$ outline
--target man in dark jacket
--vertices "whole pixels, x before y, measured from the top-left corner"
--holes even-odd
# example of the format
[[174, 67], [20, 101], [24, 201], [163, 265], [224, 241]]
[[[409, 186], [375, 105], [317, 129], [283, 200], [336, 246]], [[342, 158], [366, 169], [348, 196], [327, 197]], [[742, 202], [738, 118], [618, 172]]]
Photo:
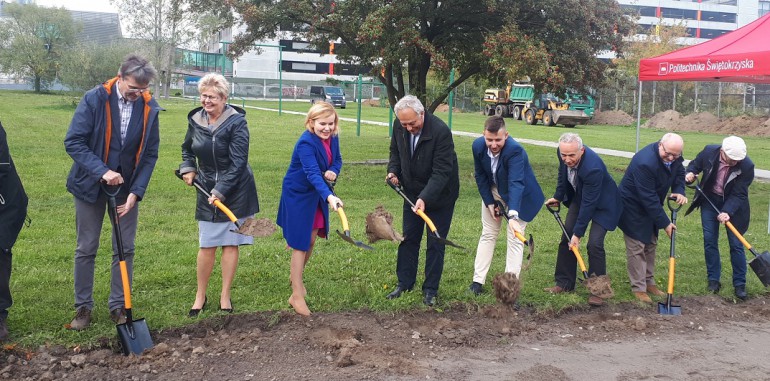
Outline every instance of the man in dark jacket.
[[523, 244], [515, 235], [515, 230], [523, 234], [527, 223], [533, 220], [542, 206], [544, 195], [536, 179], [525, 150], [507, 132], [504, 119], [499, 116], [493, 116], [486, 119], [483, 136], [474, 141], [472, 147], [475, 169], [474, 175], [482, 201], [481, 211], [482, 231], [477, 250], [474, 267], [473, 281], [469, 288], [476, 295], [480, 294], [489, 269], [502, 223], [501, 214], [508, 218], [507, 241], [506, 272], [512, 272], [518, 277], [521, 271], [523, 255]]
[[0, 341], [5, 341], [9, 335], [6, 323], [8, 311], [12, 304], [12, 298], [10, 290], [10, 280], [12, 265], [12, 248], [24, 223], [27, 213], [28, 199], [11, 157], [7, 140], [6, 132], [0, 122]]
[[679, 205], [687, 203], [687, 199], [684, 194], [683, 140], [678, 134], [667, 133], [657, 142], [649, 144], [634, 155], [619, 186], [619, 190], [624, 206], [619, 225], [624, 234], [629, 278], [633, 292], [637, 299], [644, 303], [653, 303], [648, 293], [658, 296], [666, 295], [655, 286], [654, 274], [655, 256], [659, 229], [663, 229], [670, 238], [676, 226], [672, 223], [663, 207], [669, 191]]
[[[588, 259], [589, 265], [588, 274], [606, 275], [606, 262], [604, 244], [606, 233], [616, 228], [623, 205], [615, 182], [602, 160], [593, 150], [584, 146], [581, 137], [574, 133], [565, 133], [560, 137], [557, 152], [559, 166], [556, 190], [552, 198], [546, 201], [547, 205], [557, 206], [561, 202], [569, 208], [565, 222], [567, 233], [571, 235], [570, 240], [563, 236], [559, 246], [554, 276], [556, 286], [545, 289], [553, 294], [573, 290], [575, 286], [577, 259], [571, 249], [580, 245], [580, 239], [584, 237], [590, 221], [591, 227], [587, 244]], [[603, 299], [595, 295], [589, 295], [588, 303], [593, 306], [600, 306], [604, 304]]]
[[[738, 136], [729, 136], [723, 140], [722, 145], [707, 145], [687, 167], [685, 179], [688, 183], [693, 182], [701, 172], [701, 188], [720, 211], [714, 210], [700, 194], [696, 194], [692, 204], [687, 211], [688, 215], [692, 210], [700, 207], [706, 268], [707, 272], [708, 288], [712, 293], [718, 293], [720, 289], [721, 262], [718, 248], [719, 225], [730, 221], [742, 235], [747, 231], [750, 220], [750, 208], [748, 196], [748, 189], [754, 179], [754, 164], [748, 156], [745, 142]], [[741, 300], [745, 300], [748, 296], [745, 288], [747, 268], [744, 247], [740, 241], [729, 229], [725, 229], [728, 238], [733, 275], [734, 294]]]
[[[108, 198], [101, 189], [102, 183], [108, 186], [121, 186], [117, 198], [126, 264], [130, 283], [132, 276], [135, 237], [138, 217], [138, 202], [143, 199], [158, 157], [159, 138], [158, 115], [160, 108], [149, 92], [149, 85], [156, 75], [156, 71], [146, 59], [135, 55], [128, 55], [124, 61], [116, 77], [89, 91], [84, 95], [76, 110], [64, 141], [66, 151], [72, 158], [74, 162], [67, 180], [67, 188], [74, 196], [76, 219], [77, 243], [74, 272], [76, 315], [69, 327], [75, 330], [85, 329], [90, 323], [93, 304], [94, 263]], [[111, 291], [108, 302], [112, 320], [117, 324], [125, 323], [124, 296], [116, 252], [112, 261]]]
[[[417, 97], [406, 95], [394, 107], [397, 118], [394, 124], [390, 148], [390, 155], [386, 180], [403, 187], [404, 192], [415, 204], [415, 210], [405, 201], [403, 205], [403, 231], [405, 239], [399, 245], [396, 271], [398, 279], [398, 285], [386, 298], [391, 299], [400, 297], [402, 292], [411, 290], [415, 284], [421, 238], [426, 223], [415, 212], [420, 209], [435, 223], [441, 237], [447, 237], [450, 227], [456, 200], [459, 194], [459, 170], [451, 132], [445, 123], [435, 116], [425, 111], [424, 107]], [[435, 305], [444, 262], [445, 244], [436, 240], [428, 238], [425, 271], [425, 281], [422, 287], [425, 305], [431, 306]]]

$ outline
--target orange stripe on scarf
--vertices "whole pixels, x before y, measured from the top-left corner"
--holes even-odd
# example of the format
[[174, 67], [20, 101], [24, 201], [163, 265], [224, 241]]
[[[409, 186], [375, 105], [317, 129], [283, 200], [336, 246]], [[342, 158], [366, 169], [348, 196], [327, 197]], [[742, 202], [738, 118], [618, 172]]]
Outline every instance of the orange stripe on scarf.
[[[142, 93], [144, 102], [143, 119], [143, 128], [141, 138], [140, 145], [135, 157], [135, 164], [138, 166], [140, 156], [143, 149], [146, 131], [149, 117], [150, 109], [149, 103], [152, 98], [151, 94], [147, 91]], [[109, 98], [106, 103], [106, 122], [105, 141], [104, 162], [107, 163], [112, 132], [112, 123], [110, 103], [109, 104]], [[113, 88], [119, 79], [117, 76], [107, 81], [103, 85], [109, 97]]]

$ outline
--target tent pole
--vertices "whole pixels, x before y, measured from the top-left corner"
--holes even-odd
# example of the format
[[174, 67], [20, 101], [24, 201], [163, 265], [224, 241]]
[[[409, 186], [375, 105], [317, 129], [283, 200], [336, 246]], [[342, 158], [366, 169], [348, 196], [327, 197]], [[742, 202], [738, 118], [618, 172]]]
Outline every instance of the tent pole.
[[636, 145], [635, 152], [639, 152], [640, 138], [640, 122], [641, 114], [642, 92], [642, 82], [640, 79], [639, 84], [639, 92], [638, 101], [637, 116], [636, 139]]

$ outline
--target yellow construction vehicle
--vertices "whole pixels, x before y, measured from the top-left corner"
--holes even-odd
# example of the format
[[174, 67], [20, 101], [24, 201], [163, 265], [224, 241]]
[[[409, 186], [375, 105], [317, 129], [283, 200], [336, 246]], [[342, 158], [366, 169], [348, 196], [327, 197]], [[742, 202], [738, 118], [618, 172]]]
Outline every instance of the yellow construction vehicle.
[[527, 124], [533, 125], [537, 124], [538, 120], [542, 120], [544, 125], [549, 126], [560, 124], [570, 128], [576, 125], [586, 125], [591, 117], [582, 111], [574, 110], [569, 110], [569, 103], [564, 102], [557, 97], [551, 94], [543, 94], [538, 98], [527, 102], [522, 110], [522, 113]]

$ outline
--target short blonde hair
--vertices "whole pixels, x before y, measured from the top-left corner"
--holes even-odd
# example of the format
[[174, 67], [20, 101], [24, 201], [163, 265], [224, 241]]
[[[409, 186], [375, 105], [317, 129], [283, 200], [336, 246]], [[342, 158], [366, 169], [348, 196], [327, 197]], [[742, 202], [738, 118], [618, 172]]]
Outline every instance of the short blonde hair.
[[199, 94], [207, 90], [212, 90], [224, 99], [228, 99], [230, 85], [228, 81], [221, 74], [215, 73], [209, 73], [204, 76], [198, 81], [198, 86]]
[[337, 135], [339, 132], [339, 118], [337, 113], [332, 104], [325, 102], [317, 102], [312, 105], [307, 114], [305, 122], [305, 126], [308, 131], [314, 132], [313, 123], [315, 120], [328, 117], [334, 114], [334, 127], [332, 131], [332, 135]]

